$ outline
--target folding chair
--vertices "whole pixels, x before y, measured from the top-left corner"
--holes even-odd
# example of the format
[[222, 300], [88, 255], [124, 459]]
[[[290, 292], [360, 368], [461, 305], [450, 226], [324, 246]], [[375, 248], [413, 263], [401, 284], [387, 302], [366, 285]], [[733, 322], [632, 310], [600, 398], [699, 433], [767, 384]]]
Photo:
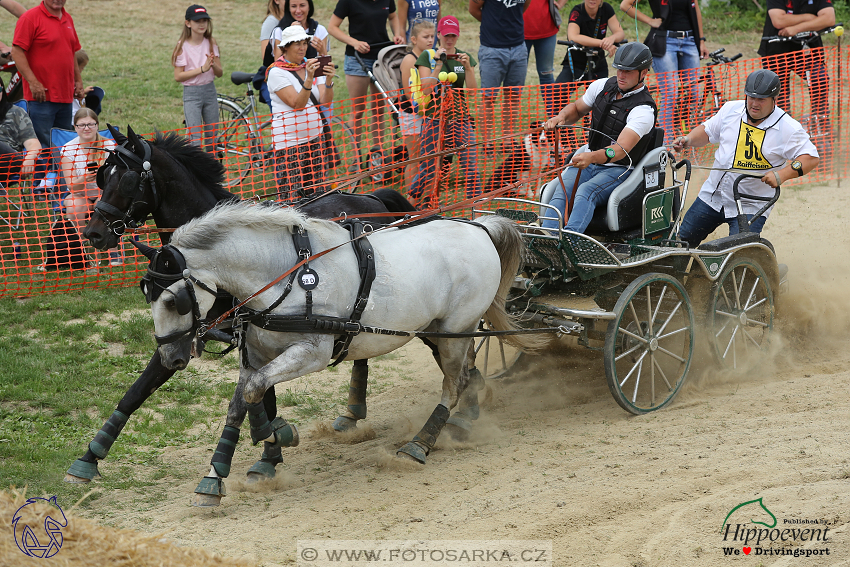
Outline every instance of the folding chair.
[[9, 205], [10, 219], [14, 213], [13, 209], [18, 211], [14, 226], [9, 220], [0, 214], [0, 221], [5, 222], [10, 228], [17, 229], [21, 226], [23, 216], [28, 216], [19, 205], [11, 200], [5, 187], [0, 183], [0, 195]]
[[[54, 165], [55, 181], [51, 191], [49, 191], [52, 214], [57, 218], [64, 214], [64, 208], [62, 204], [65, 198], [69, 192], [67, 180], [64, 179], [60, 163], [61, 159], [61, 150], [64, 145], [77, 137], [77, 133], [73, 130], [68, 130], [57, 128], [51, 128], [51, 160]], [[107, 129], [99, 131], [100, 136], [104, 138], [113, 139], [113, 134]], [[51, 222], [57, 220], [52, 217]]]

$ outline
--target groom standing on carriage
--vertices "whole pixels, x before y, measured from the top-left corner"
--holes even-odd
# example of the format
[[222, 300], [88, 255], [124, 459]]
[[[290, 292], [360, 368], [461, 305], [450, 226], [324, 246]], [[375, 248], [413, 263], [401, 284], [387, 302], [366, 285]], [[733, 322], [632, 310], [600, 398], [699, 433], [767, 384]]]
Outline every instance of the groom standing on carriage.
[[[591, 131], [588, 138], [587, 151], [576, 152], [565, 170], [548, 185], [555, 185], [553, 192], [544, 189], [543, 193], [552, 195], [549, 204], [557, 208], [567, 220], [566, 230], [583, 233], [589, 225], [597, 206], [604, 204], [617, 186], [627, 179], [630, 170], [653, 146], [653, 130], [657, 117], [657, 107], [644, 82], [653, 60], [649, 47], [639, 42], [631, 42], [619, 47], [612, 65], [618, 71], [615, 77], [598, 79], [589, 85], [584, 95], [568, 105], [556, 116], [548, 120], [544, 126], [547, 131], [563, 124], [574, 124], [592, 110]], [[557, 219], [550, 218], [543, 221], [542, 228], [559, 229]], [[567, 203], [573, 201], [572, 214], [567, 214]], [[572, 187], [574, 195], [566, 195]]]

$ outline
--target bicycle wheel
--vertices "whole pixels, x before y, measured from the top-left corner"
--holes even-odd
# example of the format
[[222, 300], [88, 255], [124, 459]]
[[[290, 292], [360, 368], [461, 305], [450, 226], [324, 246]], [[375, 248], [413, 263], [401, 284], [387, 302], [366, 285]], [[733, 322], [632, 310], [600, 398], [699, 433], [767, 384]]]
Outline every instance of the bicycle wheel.
[[262, 158], [261, 142], [254, 131], [253, 126], [245, 115], [247, 110], [240, 107], [232, 101], [218, 97], [220, 120], [219, 130], [216, 140], [216, 153], [226, 169], [226, 177], [225, 186], [230, 187], [241, 184], [257, 161]]

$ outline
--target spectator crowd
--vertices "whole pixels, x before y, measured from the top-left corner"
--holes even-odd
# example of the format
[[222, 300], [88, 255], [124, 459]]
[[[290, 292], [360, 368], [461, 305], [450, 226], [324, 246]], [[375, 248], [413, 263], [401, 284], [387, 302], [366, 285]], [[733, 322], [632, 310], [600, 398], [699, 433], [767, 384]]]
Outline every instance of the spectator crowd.
[[[567, 0], [469, 0], [468, 13], [480, 22], [478, 48], [458, 45], [461, 24], [455, 14], [446, 13], [439, 0], [338, 0], [328, 21], [316, 21], [314, 0], [269, 0], [260, 26], [257, 83], [261, 99], [271, 109], [276, 180], [285, 200], [306, 196], [325, 179], [330, 160], [340, 160], [327, 126], [337, 80], [344, 80], [355, 105], [347, 120], [358, 146], [370, 149], [367, 162], [351, 164], [354, 170], [383, 164], [383, 104], [368, 75], [383, 45], [408, 45], [401, 67], [400, 125], [407, 157], [432, 154], [440, 141], [446, 146], [464, 146], [458, 157], [464, 171], [467, 197], [483, 191], [476, 164], [481, 157], [513, 153], [516, 144], [505, 135], [519, 131], [520, 94], [527, 78], [530, 52], [534, 51], [540, 91], [548, 117], [554, 117], [576, 99], [579, 107], [562, 116], [581, 118], [606, 91], [601, 87], [579, 99], [575, 81], [601, 80], [609, 76], [607, 58], [613, 58], [626, 36], [617, 14], [646, 23], [651, 30], [643, 43], [651, 54], [645, 67], [625, 65], [639, 86], [649, 68], [658, 74], [658, 101], [645, 100], [648, 120], [664, 129], [668, 143], [679, 134], [672, 115], [679, 86], [697, 90], [696, 71], [708, 54], [700, 3], [687, 0], [648, 0], [648, 6], [639, 7], [640, 0], [623, 0], [616, 8], [604, 0], [585, 0], [570, 8], [563, 23]], [[65, 144], [60, 155], [65, 191], [57, 204], [78, 229], [84, 225], [98, 195], [93, 173], [114, 145], [97, 132], [102, 90], [84, 86], [82, 76], [87, 60], [64, 0], [44, 0], [27, 10], [14, 0], [0, 0], [0, 5], [18, 19], [9, 47], [0, 42], [0, 54], [14, 62], [22, 78], [25, 110], [13, 105], [3, 88], [0, 104], [0, 183], [8, 184], [15, 175], [43, 175], [50, 165], [38, 151], [52, 146], [51, 129], [76, 130], [77, 136]], [[213, 34], [214, 15], [196, 3], [186, 9], [181, 33], [170, 58], [175, 80], [183, 85], [183, 107], [188, 137], [212, 153], [219, 114], [214, 79], [223, 75], [222, 55]], [[821, 29], [836, 23], [831, 0], [813, 0], [803, 3], [768, 0], [764, 34], [784, 36]], [[789, 73], [825, 75], [822, 58], [808, 53], [780, 66], [765, 62], [782, 79], [777, 104], [785, 106]], [[427, 194], [440, 164], [436, 158], [408, 166], [403, 177], [404, 190], [415, 200]], [[471, 114], [464, 89], [479, 89], [484, 101], [477, 122]], [[827, 80], [819, 80], [812, 92], [812, 107], [825, 114]], [[331, 40], [345, 44], [345, 60], [335, 69], [328, 56]], [[559, 38], [575, 43], [555, 71], [555, 50]], [[761, 44], [762, 56], [795, 49], [793, 44]], [[480, 147], [477, 140], [501, 140]], [[495, 123], [501, 124], [501, 136], [496, 138]]]

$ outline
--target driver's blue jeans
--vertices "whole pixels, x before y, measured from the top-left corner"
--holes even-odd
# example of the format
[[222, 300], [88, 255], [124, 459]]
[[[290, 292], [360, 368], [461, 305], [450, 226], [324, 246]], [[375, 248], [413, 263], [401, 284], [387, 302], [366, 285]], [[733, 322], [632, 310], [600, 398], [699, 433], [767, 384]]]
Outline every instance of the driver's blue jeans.
[[[729, 224], [729, 235], [737, 234], [740, 230], [737, 217], [726, 218], [724, 210], [716, 211], [698, 197], [685, 214], [679, 232], [679, 239], [687, 242], [693, 248], [697, 247], [702, 241], [722, 224]], [[753, 215], [746, 215], [751, 222], [750, 231], [760, 233], [767, 220], [765, 216], [761, 216], [753, 222], [752, 219]]]
[[[576, 191], [572, 212], [566, 225], [567, 230], [583, 233], [589, 225], [597, 206], [606, 204], [608, 199], [616, 187], [627, 179], [629, 172], [625, 166], [591, 164], [585, 169], [581, 171], [579, 185]], [[562, 173], [563, 186], [557, 177], [546, 186], [556, 185], [554, 191], [548, 204], [555, 207], [564, 215], [566, 208], [567, 199], [565, 193], [571, 193], [577, 176], [579, 172], [578, 168], [568, 167]], [[545, 228], [558, 229], [557, 219], [552, 218], [544, 220], [541, 226]], [[543, 211], [545, 216], [553, 216], [552, 212]]]

